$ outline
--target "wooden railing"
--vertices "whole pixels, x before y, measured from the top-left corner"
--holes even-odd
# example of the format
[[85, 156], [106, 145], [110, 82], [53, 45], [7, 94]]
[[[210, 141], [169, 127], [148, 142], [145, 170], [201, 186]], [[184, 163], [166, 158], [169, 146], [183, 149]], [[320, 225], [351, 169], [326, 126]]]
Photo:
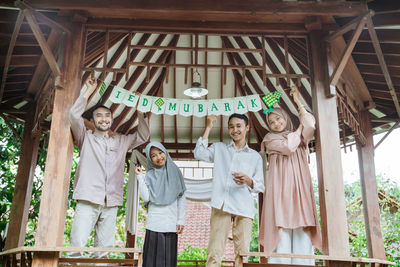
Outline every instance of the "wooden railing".
[[[83, 247], [85, 248], [71, 247], [17, 247], [19, 248], [11, 249], [6, 251], [0, 252], [0, 267], [28, 267], [32, 266], [33, 258], [35, 257], [35, 253], [54, 253], [58, 254], [58, 266], [77, 266], [81, 267], [98, 265], [107, 266], [135, 266], [142, 267], [142, 250], [134, 248], [91, 248]], [[133, 259], [90, 258], [88, 257], [63, 257], [61, 256], [63, 252], [79, 252], [83, 253], [106, 252], [119, 254], [126, 253], [131, 253], [134, 255]], [[190, 267], [205, 266], [206, 260], [178, 260], [178, 267]], [[229, 267], [234, 266], [234, 261], [223, 261], [223, 266]], [[184, 265], [181, 263], [189, 263]]]
[[363, 267], [370, 266], [385, 266], [394, 265], [395, 263], [389, 261], [378, 259], [371, 258], [353, 257], [345, 257], [322, 255], [306, 255], [284, 254], [273, 253], [255, 252], [250, 252], [246, 253], [241, 253], [239, 267], [254, 267], [277, 266], [303, 266], [301, 265], [270, 264], [264, 263], [245, 263], [243, 259], [250, 256], [258, 256], [262, 261], [266, 262], [268, 258], [274, 257], [285, 258], [293, 258], [308, 259], [312, 259], [319, 263], [323, 262], [323, 266], [349, 266], [354, 267], [359, 266]]
[[[0, 253], [0, 263], [2, 267], [24, 267], [31, 266], [36, 253], [53, 253], [59, 257], [59, 266], [93, 266], [93, 264], [101, 264], [104, 266], [142, 266], [142, 250], [134, 248], [91, 248], [61, 247], [18, 247], [20, 248], [11, 249]], [[290, 258], [314, 259], [317, 265], [322, 266], [371, 266], [383, 266], [395, 265], [395, 263], [384, 260], [371, 258], [351, 257], [340, 257], [321, 255], [304, 255], [284, 254], [255, 252], [241, 253], [241, 255], [239, 267], [249, 267], [278, 266], [277, 264], [257, 263], [249, 263], [243, 262], [244, 257], [257, 256], [265, 262], [271, 257]], [[107, 259], [109, 258], [99, 259], [82, 257], [78, 258], [68, 258], [60, 256], [62, 252], [87, 252], [91, 253], [96, 252], [123, 253], [134, 253], [134, 259]], [[177, 265], [183, 267], [205, 266], [205, 260], [179, 260], [178, 263], [192, 263], [185, 265]], [[234, 266], [233, 261], [225, 261], [222, 266]], [[294, 265], [284, 265], [280, 264], [279, 266], [292, 266]]]
[[[29, 267], [31, 266], [36, 253], [52, 253], [59, 258], [59, 266], [72, 266], [76, 265], [83, 266], [93, 266], [93, 264], [101, 264], [104, 266], [142, 266], [142, 250], [134, 248], [90, 248], [86, 247], [82, 248], [74, 247], [20, 247], [0, 252], [0, 263], [2, 267]], [[78, 252], [87, 253], [99, 252], [118, 253], [116, 254], [125, 253], [132, 253], [135, 257], [132, 259], [110, 259], [106, 258], [102, 259], [82, 257], [77, 258], [61, 257], [62, 252]]]

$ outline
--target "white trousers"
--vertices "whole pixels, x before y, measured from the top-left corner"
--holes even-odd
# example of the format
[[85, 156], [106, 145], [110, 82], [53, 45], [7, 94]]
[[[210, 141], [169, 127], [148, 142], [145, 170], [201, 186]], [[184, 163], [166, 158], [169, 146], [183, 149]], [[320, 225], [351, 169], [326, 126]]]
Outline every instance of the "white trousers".
[[[278, 244], [275, 252], [277, 253], [288, 254], [313, 255], [313, 249], [311, 241], [308, 235], [304, 232], [302, 228], [298, 228], [294, 229], [282, 229], [282, 233], [281, 238]], [[268, 260], [268, 263], [281, 264], [289, 264], [310, 265], [315, 266], [315, 259], [286, 258], [273, 258], [273, 257]]]
[[[105, 207], [102, 205], [92, 203], [88, 201], [81, 200], [77, 202], [75, 211], [74, 220], [71, 231], [71, 237], [70, 247], [85, 247], [91, 232], [95, 228], [94, 243], [94, 247], [110, 248], [114, 246], [115, 232], [116, 219], [118, 207]], [[108, 253], [106, 252], [98, 252], [93, 254], [95, 258], [106, 258]], [[77, 252], [68, 253], [68, 257], [81, 257], [83, 253]]]

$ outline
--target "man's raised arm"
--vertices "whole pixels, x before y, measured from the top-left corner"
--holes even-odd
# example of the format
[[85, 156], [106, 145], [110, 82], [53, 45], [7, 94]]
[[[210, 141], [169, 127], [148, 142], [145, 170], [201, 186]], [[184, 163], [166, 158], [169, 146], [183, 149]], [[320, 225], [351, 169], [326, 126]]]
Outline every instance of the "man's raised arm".
[[97, 86], [97, 82], [96, 78], [92, 77], [86, 83], [87, 88], [83, 95], [79, 96], [74, 103], [71, 108], [69, 113], [69, 117], [71, 128], [74, 138], [75, 143], [80, 147], [81, 147], [86, 130], [82, 116], [85, 110], [89, 96], [93, 93]]

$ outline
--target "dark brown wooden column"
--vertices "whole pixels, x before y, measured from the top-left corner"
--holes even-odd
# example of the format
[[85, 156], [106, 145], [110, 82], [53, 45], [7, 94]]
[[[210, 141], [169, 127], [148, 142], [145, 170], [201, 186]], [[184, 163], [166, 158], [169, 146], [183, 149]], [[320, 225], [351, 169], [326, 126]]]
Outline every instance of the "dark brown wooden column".
[[[63, 245], [65, 218], [68, 196], [69, 185], [73, 151], [73, 144], [68, 114], [71, 106], [79, 93], [81, 82], [81, 62], [83, 55], [84, 31], [82, 24], [75, 24], [71, 26], [71, 34], [67, 37], [64, 55], [64, 63], [62, 77], [62, 88], [56, 90], [51, 124], [50, 135], [43, 186], [40, 207], [36, 240], [36, 246], [49, 246], [54, 247]], [[57, 266], [58, 258], [56, 253], [50, 255], [45, 254], [35, 254], [33, 262], [33, 266]]]
[[324, 33], [319, 30], [314, 30], [310, 32], [310, 41], [313, 69], [313, 80], [312, 93], [313, 111], [317, 121], [316, 140], [316, 153], [318, 172], [320, 209], [323, 245], [325, 252], [332, 256], [349, 256], [348, 232], [345, 203], [343, 181], [338, 121], [336, 97], [328, 97], [326, 96], [329, 91], [329, 83], [327, 54], [326, 45], [324, 41]]
[[33, 179], [37, 161], [38, 150], [40, 138], [40, 134], [34, 135], [32, 133], [36, 105], [32, 104], [26, 116], [25, 121], [22, 144], [21, 145], [21, 151], [13, 198], [11, 209], [10, 218], [5, 247], [6, 250], [18, 247], [24, 245], [25, 236], [32, 191]]
[[364, 218], [366, 230], [367, 242], [369, 257], [381, 259], [386, 259], [384, 244], [382, 236], [381, 226], [380, 211], [378, 201], [378, 197], [374, 159], [374, 149], [372, 129], [371, 126], [369, 112], [366, 110], [361, 113], [362, 126], [362, 130], [366, 138], [366, 144], [364, 147], [357, 141], [357, 145], [361, 182]]

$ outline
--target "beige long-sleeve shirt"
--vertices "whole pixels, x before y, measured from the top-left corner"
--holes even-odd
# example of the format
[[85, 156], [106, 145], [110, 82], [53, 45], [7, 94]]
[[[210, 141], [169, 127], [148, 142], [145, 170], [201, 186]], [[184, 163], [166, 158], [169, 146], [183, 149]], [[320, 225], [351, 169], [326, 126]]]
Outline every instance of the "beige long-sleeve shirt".
[[126, 154], [128, 150], [132, 149], [146, 142], [149, 137], [149, 122], [140, 113], [139, 117], [138, 131], [129, 135], [117, 135], [110, 137], [86, 130], [82, 116], [85, 110], [88, 100], [81, 95], [71, 108], [69, 116], [74, 140], [80, 151], [80, 158], [74, 181], [74, 188], [73, 199], [80, 200], [86, 200], [96, 204], [104, 205], [109, 207], [122, 205], [123, 201], [124, 167]]

